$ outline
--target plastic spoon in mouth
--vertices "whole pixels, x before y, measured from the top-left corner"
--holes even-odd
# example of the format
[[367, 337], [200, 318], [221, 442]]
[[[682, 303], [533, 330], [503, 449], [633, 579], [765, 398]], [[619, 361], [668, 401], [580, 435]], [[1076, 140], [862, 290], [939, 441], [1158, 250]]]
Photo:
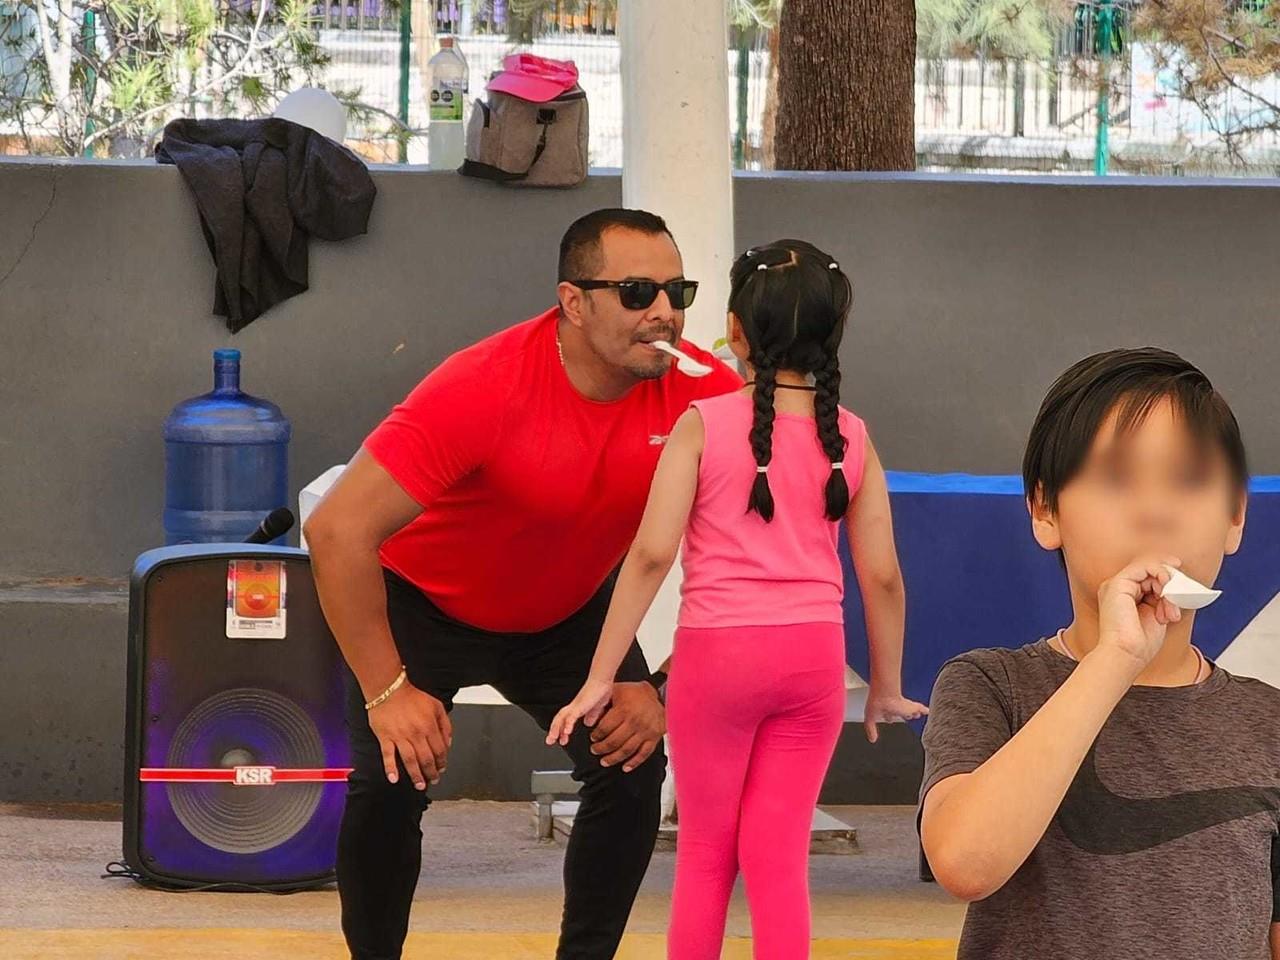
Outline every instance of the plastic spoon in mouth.
[[650, 345], [676, 358], [677, 362], [677, 368], [680, 372], [692, 377], [702, 377], [708, 375], [712, 372], [712, 367], [706, 365], [682, 352], [666, 341], [653, 341]]
[[1166, 567], [1172, 576], [1161, 592], [1161, 596], [1185, 610], [1197, 610], [1209, 605], [1221, 596], [1222, 591], [1207, 587], [1194, 580], [1173, 567]]

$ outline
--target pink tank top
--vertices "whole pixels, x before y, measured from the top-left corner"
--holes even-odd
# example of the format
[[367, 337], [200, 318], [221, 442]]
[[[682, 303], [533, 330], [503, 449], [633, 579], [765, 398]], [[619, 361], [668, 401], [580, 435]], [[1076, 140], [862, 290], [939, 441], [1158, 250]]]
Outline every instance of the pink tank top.
[[[843, 623], [843, 573], [837, 551], [839, 524], [825, 518], [825, 487], [832, 467], [819, 442], [813, 417], [776, 413], [768, 478], [776, 509], [771, 523], [746, 508], [757, 471], [749, 440], [754, 405], [751, 396], [738, 392], [693, 402], [703, 421], [705, 440], [699, 467], [698, 485], [682, 547], [683, 582], [679, 626], [692, 628], [832, 622]], [[849, 444], [842, 463], [852, 498], [861, 485], [866, 457], [866, 428], [860, 419], [844, 408], [839, 409], [839, 428]]]

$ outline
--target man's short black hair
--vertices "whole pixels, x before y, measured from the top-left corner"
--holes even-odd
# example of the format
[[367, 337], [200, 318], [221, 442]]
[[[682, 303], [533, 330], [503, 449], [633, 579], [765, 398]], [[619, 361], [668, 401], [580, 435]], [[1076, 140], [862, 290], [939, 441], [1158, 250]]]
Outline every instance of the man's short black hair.
[[1050, 387], [1032, 426], [1023, 461], [1024, 490], [1029, 502], [1038, 499], [1051, 512], [1056, 513], [1060, 492], [1079, 473], [1101, 427], [1114, 410], [1118, 410], [1117, 434], [1122, 436], [1141, 424], [1153, 407], [1166, 398], [1205, 450], [1216, 446], [1224, 454], [1235, 484], [1242, 494], [1249, 483], [1246, 455], [1237, 420], [1228, 404], [1201, 370], [1173, 352], [1151, 347], [1115, 350], [1093, 355], [1073, 365]]
[[651, 235], [665, 234], [674, 240], [665, 221], [655, 214], [642, 210], [619, 208], [604, 208], [585, 215], [573, 223], [564, 234], [560, 246], [558, 273], [559, 282], [592, 279], [601, 268], [601, 240], [604, 232], [612, 228], [624, 228]]

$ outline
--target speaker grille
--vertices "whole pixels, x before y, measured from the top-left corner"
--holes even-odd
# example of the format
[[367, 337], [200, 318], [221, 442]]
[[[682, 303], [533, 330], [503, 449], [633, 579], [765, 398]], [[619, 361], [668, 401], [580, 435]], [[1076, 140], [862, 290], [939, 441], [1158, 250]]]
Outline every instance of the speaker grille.
[[[208, 768], [263, 765], [285, 768], [324, 766], [325, 754], [318, 729], [302, 708], [287, 698], [269, 690], [245, 687], [222, 691], [202, 701], [183, 719], [175, 733], [166, 759], [169, 768]], [[322, 798], [322, 783], [281, 783], [270, 787], [242, 786], [225, 783], [200, 784], [176, 783], [167, 785], [168, 798], [176, 816], [193, 837], [218, 850], [238, 854], [260, 853], [283, 844], [303, 829], [313, 816]]]

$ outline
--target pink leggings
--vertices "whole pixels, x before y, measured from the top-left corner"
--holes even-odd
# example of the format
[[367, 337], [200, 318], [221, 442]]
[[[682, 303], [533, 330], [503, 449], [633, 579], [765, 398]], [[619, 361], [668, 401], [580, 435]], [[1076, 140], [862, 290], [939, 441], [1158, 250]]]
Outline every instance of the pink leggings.
[[669, 960], [717, 960], [721, 955], [728, 904], [739, 868], [743, 874], [750, 909], [755, 960], [802, 960], [809, 956], [810, 924], [808, 853], [812, 814], [844, 720], [844, 628], [831, 622], [780, 626], [678, 629], [668, 689], [668, 724], [678, 812], [676, 870], [668, 948]]

